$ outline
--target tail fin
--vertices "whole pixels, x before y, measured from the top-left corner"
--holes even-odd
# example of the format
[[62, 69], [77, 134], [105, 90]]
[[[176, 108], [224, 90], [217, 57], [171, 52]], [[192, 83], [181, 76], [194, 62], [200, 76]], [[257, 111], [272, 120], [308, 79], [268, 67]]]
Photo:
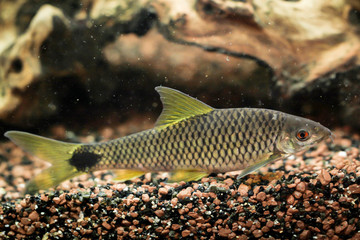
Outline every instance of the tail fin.
[[80, 174], [74, 166], [69, 163], [74, 151], [82, 145], [62, 142], [24, 132], [16, 131], [8, 131], [4, 134], [16, 144], [31, 154], [43, 160], [50, 162], [52, 166], [42, 172], [29, 182], [26, 187], [26, 193], [34, 194], [41, 189], [45, 189], [57, 185], [63, 181]]

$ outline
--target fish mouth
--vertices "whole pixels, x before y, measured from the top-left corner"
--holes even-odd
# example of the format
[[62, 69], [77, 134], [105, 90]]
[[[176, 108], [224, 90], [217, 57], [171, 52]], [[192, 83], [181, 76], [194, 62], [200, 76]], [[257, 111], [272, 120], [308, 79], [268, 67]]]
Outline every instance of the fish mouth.
[[327, 134], [320, 138], [319, 142], [323, 141], [324, 140], [328, 140], [326, 139], [330, 138], [332, 142], [333, 143], [335, 136], [336, 138], [335, 134], [333, 134], [329, 129], [325, 129], [328, 131]]
[[333, 135], [332, 131], [329, 137], [331, 140], [333, 144], [334, 141], [335, 136], [336, 137], [334, 133]]

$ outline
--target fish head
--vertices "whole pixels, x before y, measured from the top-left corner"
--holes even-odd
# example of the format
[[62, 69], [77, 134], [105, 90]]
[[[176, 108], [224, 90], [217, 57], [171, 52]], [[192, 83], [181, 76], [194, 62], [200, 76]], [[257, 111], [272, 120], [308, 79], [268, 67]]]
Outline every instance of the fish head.
[[323, 126], [319, 123], [308, 119], [291, 115], [287, 115], [285, 119], [285, 123], [283, 127], [280, 131], [276, 144], [276, 148], [281, 152], [288, 154], [292, 154], [309, 148], [315, 144], [332, 137], [333, 135], [329, 129]]

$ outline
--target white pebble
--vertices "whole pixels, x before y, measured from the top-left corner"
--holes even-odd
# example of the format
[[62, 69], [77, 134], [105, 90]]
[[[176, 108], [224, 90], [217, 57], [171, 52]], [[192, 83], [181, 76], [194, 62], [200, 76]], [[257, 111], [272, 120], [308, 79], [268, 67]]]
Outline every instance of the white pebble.
[[286, 159], [290, 160], [294, 160], [295, 159], [295, 155], [291, 155]]
[[338, 155], [341, 157], [347, 157], [347, 153], [345, 151], [341, 151], [337, 153], [339, 154]]

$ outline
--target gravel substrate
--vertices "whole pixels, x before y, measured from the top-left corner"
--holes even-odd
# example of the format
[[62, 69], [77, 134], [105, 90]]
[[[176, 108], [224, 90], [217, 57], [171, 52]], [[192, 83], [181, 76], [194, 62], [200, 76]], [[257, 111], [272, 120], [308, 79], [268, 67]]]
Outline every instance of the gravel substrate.
[[[348, 129], [335, 130], [336, 138], [333, 143], [328, 142], [289, 158], [286, 162], [278, 161], [261, 169], [261, 173], [253, 173], [237, 181], [236, 175], [226, 174], [212, 175], [197, 182], [166, 184], [166, 174], [149, 174], [125, 183], [115, 183], [111, 181], [112, 173], [105, 171], [87, 174], [63, 183], [54, 189], [31, 196], [22, 197], [21, 192], [25, 186], [25, 182], [42, 169], [48, 167], [45, 163], [26, 155], [10, 142], [2, 142], [0, 148], [0, 238], [35, 239], [112, 239], [116, 238], [157, 239], [170, 238], [195, 239], [360, 239], [360, 159], [359, 155], [360, 135], [350, 134]], [[131, 125], [122, 125], [114, 129], [107, 128], [100, 131], [100, 137], [78, 138], [80, 142], [114, 138], [134, 130]], [[62, 138], [75, 138], [60, 126], [54, 129], [53, 134]], [[152, 127], [146, 121], [142, 128]]]

